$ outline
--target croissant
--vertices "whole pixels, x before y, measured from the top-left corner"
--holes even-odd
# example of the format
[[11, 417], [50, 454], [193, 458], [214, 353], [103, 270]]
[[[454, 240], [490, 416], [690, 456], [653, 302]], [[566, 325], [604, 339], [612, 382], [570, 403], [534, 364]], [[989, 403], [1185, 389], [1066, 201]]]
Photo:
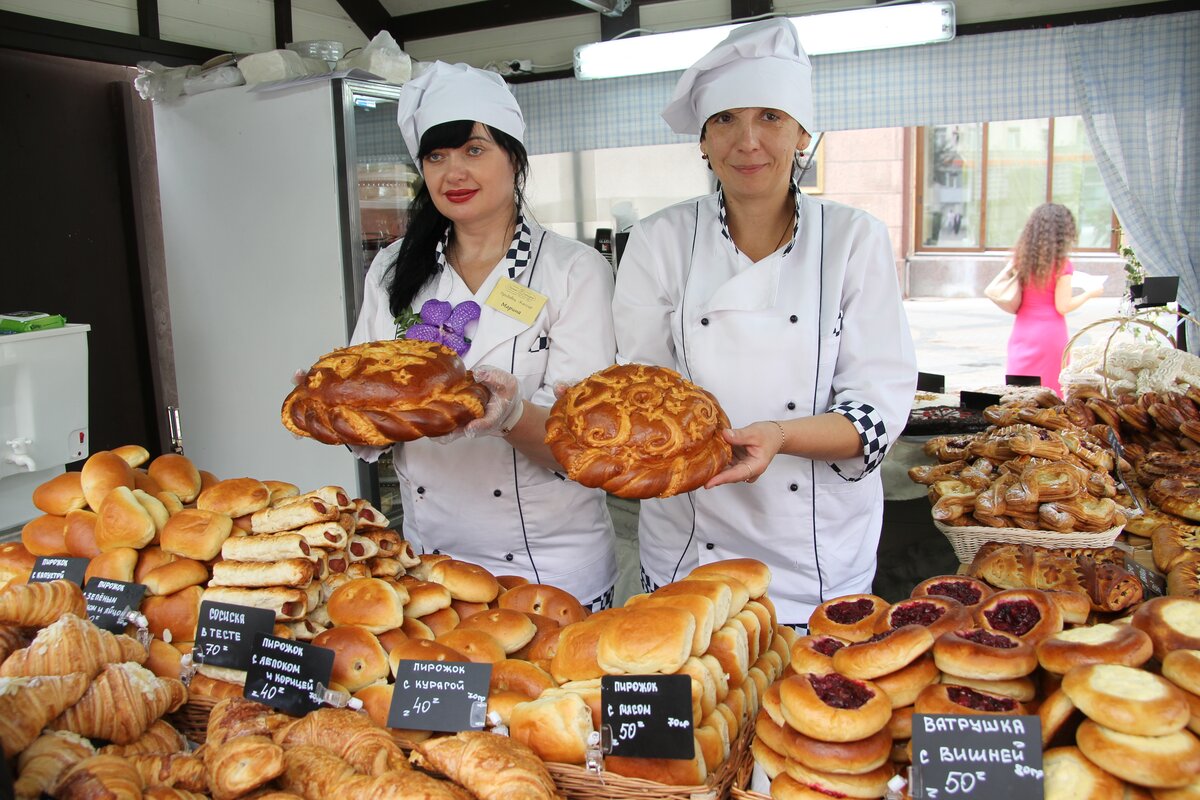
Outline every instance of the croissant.
[[373, 777], [357, 775], [341, 783], [327, 800], [474, 800], [474, 796], [452, 783], [441, 781], [414, 770], [394, 771]]
[[143, 785], [140, 774], [130, 762], [120, 756], [110, 755], [96, 755], [80, 761], [64, 773], [51, 794], [58, 800], [141, 800]]
[[277, 712], [266, 705], [239, 697], [229, 697], [221, 700], [210, 711], [206, 732], [206, 743], [210, 746], [216, 746], [240, 736], [253, 735], [272, 737], [276, 731], [292, 722], [292, 718]]
[[369, 775], [378, 775], [388, 771], [406, 769], [408, 764], [403, 752], [395, 743], [387, 731], [377, 726], [367, 717], [348, 709], [322, 708], [296, 720], [275, 732], [274, 740], [286, 749], [302, 745], [315, 745], [324, 747], [344, 760], [356, 770]]
[[41, 735], [18, 756], [18, 777], [14, 786], [15, 797], [35, 799], [52, 788], [63, 772], [78, 762], [97, 753], [89, 740], [69, 732], [49, 732]]
[[39, 631], [32, 643], [26, 648], [15, 653], [0, 665], [0, 676], [45, 675], [59, 675], [82, 672], [93, 678], [106, 664], [132, 661], [141, 664], [147, 660], [147, 650], [141, 643], [126, 635], [115, 635], [74, 614], [66, 614], [57, 621]]
[[1076, 426], [1062, 406], [1054, 408], [1021, 408], [1017, 414], [1018, 420], [1043, 428], [1051, 430], [1073, 430]]
[[11, 654], [28, 645], [28, 640], [22, 633], [20, 628], [15, 625], [8, 625], [0, 624], [0, 667], [2, 667], [4, 662], [9, 658]]
[[154, 721], [144, 733], [131, 743], [122, 745], [110, 744], [100, 748], [98, 754], [110, 754], [128, 757], [140, 755], [168, 755], [185, 751], [186, 743], [183, 735], [164, 719], [159, 719]]
[[47, 723], [80, 699], [88, 687], [88, 676], [80, 673], [70, 675], [9, 678], [0, 678], [0, 741], [4, 757], [11, 757], [22, 751], [34, 741]]
[[215, 746], [206, 746], [203, 762], [208, 781], [208, 786], [215, 800], [232, 800], [257, 788], [283, 774], [285, 768], [284, 753], [281, 747], [266, 737], [257, 735], [238, 737]]
[[542, 762], [529, 747], [508, 737], [476, 731], [464, 731], [452, 736], [430, 739], [415, 745], [411, 758], [414, 765], [431, 769], [445, 775], [466, 788], [482, 800], [546, 800], [560, 797], [554, 783]]
[[1008, 445], [1015, 452], [1019, 454], [1028, 454], [1036, 457], [1052, 459], [1062, 459], [1070, 452], [1062, 437], [1058, 432], [1031, 426], [1027, 429], [1014, 433], [1008, 437]]
[[366, 343], [336, 350], [321, 357], [286, 399], [280, 412], [284, 426], [296, 435], [310, 437], [327, 444], [383, 445], [445, 434], [483, 415], [490, 391], [476, 381], [455, 353], [438, 343], [409, 339], [401, 339]]
[[322, 747], [313, 745], [298, 745], [284, 751], [285, 769], [278, 782], [285, 790], [299, 795], [307, 800], [326, 800], [333, 797], [341, 785], [358, 775], [348, 763]]
[[86, 604], [80, 587], [70, 581], [57, 580], [49, 582], [10, 584], [0, 594], [0, 624], [4, 623], [27, 627], [43, 627], [49, 625], [66, 613], [73, 614], [81, 618], [86, 618]]
[[208, 800], [208, 795], [203, 793], [189, 791], [176, 787], [154, 786], [145, 788], [141, 796], [145, 800]]
[[163, 714], [176, 709], [186, 700], [186, 689], [179, 681], [159, 678], [143, 667], [133, 662], [110, 664], [103, 669], [77, 703], [62, 713], [49, 724], [55, 730], [70, 730], [88, 737], [105, 739], [117, 744], [129, 744], [137, 739]]
[[1000, 589], [1032, 588], [1037, 589], [1053, 589], [1085, 593], [1089, 597], [1094, 611], [1120, 611], [1141, 601], [1142, 588], [1136, 577], [1112, 561], [1121, 551], [1054, 550], [1024, 545], [989, 543], [980, 548], [966, 573]]
[[202, 793], [209, 791], [204, 761], [193, 755], [182, 753], [168, 754], [136, 755], [127, 757], [140, 775], [145, 786], [175, 787], [186, 791]]

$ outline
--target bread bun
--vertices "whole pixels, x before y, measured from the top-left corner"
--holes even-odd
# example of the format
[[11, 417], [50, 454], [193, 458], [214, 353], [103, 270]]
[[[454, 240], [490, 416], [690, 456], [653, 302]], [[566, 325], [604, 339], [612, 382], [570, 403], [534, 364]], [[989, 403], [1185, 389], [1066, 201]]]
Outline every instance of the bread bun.
[[664, 759], [609, 756], [605, 759], [605, 768], [612, 773], [630, 778], [654, 781], [658, 783], [676, 786], [695, 786], [704, 785], [709, 773], [704, 759], [702, 749], [698, 744], [694, 744], [694, 756], [690, 759]]
[[[760, 737], [756, 737], [751, 740], [750, 749], [755, 765], [761, 768], [768, 778], [774, 781], [778, 775], [786, 779], [786, 757], [772, 748]], [[777, 798], [784, 795], [772, 795]]]
[[273, 505], [284, 499], [299, 496], [299, 487], [294, 484], [287, 482], [275, 480], [262, 480], [263, 484], [267, 486], [270, 492], [270, 501]]
[[1057, 605], [1063, 618], [1064, 624], [1079, 625], [1085, 625], [1092, 611], [1092, 604], [1089, 596], [1082, 592], [1059, 590], [1043, 590], [1048, 597]]
[[865, 739], [883, 729], [891, 717], [892, 707], [888, 697], [871, 682], [851, 679], [836, 673], [825, 675], [806, 674], [789, 677], [779, 684], [780, 703], [779, 708], [786, 723], [796, 730], [812, 738], [833, 742], [847, 742]]
[[21, 532], [21, 541], [27, 551], [35, 556], [59, 556], [67, 553], [65, 538], [66, 530], [66, 517], [46, 514], [35, 518], [24, 525]]
[[817, 606], [810, 617], [808, 624], [810, 635], [829, 635], [848, 642], [862, 642], [874, 635], [877, 622], [889, 610], [889, 604], [881, 598], [872, 594], [854, 594], [831, 599]]
[[228, 515], [212, 511], [197, 509], [185, 509], [169, 519], [161, 534], [161, 546], [164, 551], [200, 561], [208, 561], [216, 557], [221, 551], [222, 546], [232, 531], [232, 521]]
[[[661, 587], [653, 592], [649, 597], [662, 597], [697, 594], [708, 598], [714, 604], [714, 617], [713, 624], [714, 630], [720, 630], [730, 618], [741, 610], [742, 604], [737, 603], [733, 587], [727, 580], [690, 578], [671, 583]], [[748, 591], [743, 585], [741, 590], [743, 604], [748, 598]]]
[[423, 581], [410, 576], [404, 576], [401, 581], [409, 592], [409, 602], [405, 605], [404, 614], [409, 617], [420, 618], [439, 610], [450, 607], [452, 598], [448, 589], [441, 584], [430, 581]]
[[358, 624], [372, 633], [380, 633], [404, 625], [403, 604], [394, 589], [384, 581], [374, 578], [362, 578], [350, 581], [336, 589], [327, 602], [328, 613], [336, 625]]
[[915, 624], [927, 627], [935, 640], [944, 633], [965, 628], [971, 626], [971, 613], [957, 601], [943, 596], [924, 596], [900, 601], [890, 606], [883, 616], [876, 623], [876, 632], [883, 632], [890, 628], [897, 628]]
[[1178, 650], [1168, 653], [1162, 662], [1162, 675], [1180, 688], [1194, 695], [1200, 695], [1200, 651], [1194, 650]]
[[409, 639], [400, 643], [388, 653], [388, 664], [393, 677], [397, 675], [399, 662], [414, 660], [465, 663], [470, 663], [472, 659], [445, 645], [431, 640], [417, 639]]
[[643, 603], [606, 626], [598, 641], [596, 656], [598, 665], [608, 674], [638, 674], [659, 673], [670, 674], [676, 672], [691, 655], [695, 629], [695, 617], [683, 609], [666, 606], [645, 608]]
[[243, 685], [236, 683], [210, 677], [198, 671], [192, 678], [188, 686], [189, 696], [211, 697], [220, 700], [227, 698], [233, 698], [242, 699], [244, 690]]
[[494, 637], [482, 630], [458, 628], [441, 634], [434, 640], [438, 643], [442, 644], [458, 652], [473, 662], [493, 664], [505, 660], [506, 655], [502, 646]]
[[144, 666], [159, 677], [179, 680], [182, 669], [182, 655], [176, 648], [160, 639], [152, 638], [148, 650], [148, 656]]
[[1096, 798], [1100, 800], [1120, 800], [1124, 797], [1123, 782], [1094, 764], [1076, 747], [1067, 746], [1050, 749], [1043, 753], [1043, 788], [1045, 800], [1077, 800], [1081, 798]]
[[934, 643], [933, 656], [939, 669], [950, 674], [981, 680], [1003, 680], [1027, 676], [1035, 670], [1038, 664], [1038, 655], [1033, 646], [1011, 634], [978, 628], [943, 633]]
[[775, 752], [815, 770], [832, 773], [849, 774], [861, 774], [877, 769], [889, 760], [893, 738], [886, 728], [861, 740], [846, 742], [827, 742], [807, 736], [789, 727], [776, 724], [765, 711], [760, 711], [755, 721], [755, 735]]
[[1155, 657], [1161, 662], [1170, 651], [1182, 649], [1200, 649], [1200, 599], [1167, 596], [1154, 598], [1142, 604], [1132, 616], [1132, 624], [1149, 635], [1153, 643]]
[[287, 622], [304, 618], [308, 610], [308, 594], [303, 590], [285, 587], [246, 588], [210, 586], [203, 592], [205, 600], [247, 606], [272, 611], [277, 622]]
[[574, 596], [559, 588], [543, 584], [525, 584], [511, 588], [497, 599], [500, 608], [507, 608], [529, 613], [533, 613], [552, 620], [561, 626], [581, 621], [588, 616], [587, 611]]
[[924, 688], [914, 703], [914, 712], [918, 714], [1018, 715], [1025, 713], [1025, 708], [1020, 702], [1012, 698], [962, 686], [946, 684], [935, 684]]
[[74, 557], [93, 558], [101, 553], [96, 541], [96, 528], [98, 517], [94, 512], [87, 509], [80, 509], [69, 512], [66, 516], [64, 542], [67, 554]]
[[531, 663], [515, 659], [505, 659], [493, 664], [491, 674], [489, 688], [490, 692], [514, 692], [523, 696], [528, 700], [535, 699], [541, 696], [543, 692], [556, 686], [550, 674]]
[[133, 582], [134, 574], [138, 559], [138, 552], [131, 548], [118, 548], [106, 552], [90, 560], [85, 572], [84, 584], [93, 577], [117, 581]]
[[138, 564], [135, 570], [135, 582], [144, 583], [145, 576], [159, 567], [177, 560], [177, 555], [163, 551], [159, 545], [152, 545], [138, 551]]
[[1119, 625], [1099, 624], [1094, 626], [1068, 629], [1055, 634], [1037, 644], [1037, 657], [1043, 668], [1052, 673], [1063, 675], [1076, 666], [1106, 663], [1140, 667], [1153, 656], [1153, 645], [1149, 636], [1143, 631], [1130, 625]]
[[835, 671], [832, 659], [833, 654], [851, 643], [832, 635], [819, 634], [799, 637], [790, 649], [790, 661], [798, 674], [806, 673], [827, 674]]
[[1161, 736], [1179, 731], [1186, 727], [1190, 716], [1189, 706], [1182, 690], [1164, 678], [1138, 668], [1109, 664], [1090, 664], [1074, 668], [1064, 676], [1062, 687], [1075, 706], [1096, 723], [1122, 733], [1144, 736]]
[[450, 559], [433, 564], [429, 572], [429, 580], [444, 585], [450, 592], [453, 599], [471, 602], [488, 603], [495, 599], [499, 593], [499, 585], [492, 574], [481, 566], [467, 562]]
[[419, 619], [406, 617], [401, 626], [402, 631], [409, 639], [415, 639], [432, 641], [435, 639], [435, 635], [431, 628]]
[[95, 532], [97, 547], [103, 552], [120, 547], [131, 547], [137, 549], [150, 544], [159, 530], [150, 514], [127, 487], [119, 486], [109, 492], [98, 510]]
[[559, 683], [576, 680], [584, 680], [600, 677], [604, 672], [597, 662], [597, 651], [599, 640], [606, 626], [625, 614], [631, 613], [625, 609], [609, 609], [592, 615], [585, 620], [565, 627], [558, 638], [556, 650], [552, 658], [550, 672]]
[[196, 509], [225, 514], [232, 518], [254, 513], [267, 507], [270, 500], [270, 491], [262, 482], [252, 478], [235, 478], [224, 480], [202, 491], [196, 499]]
[[154, 495], [163, 491], [161, 486], [152, 478], [148, 474], [146, 470], [139, 468], [134, 468], [134, 488], [148, 493]]
[[509, 723], [510, 735], [513, 739], [526, 745], [545, 761], [573, 764], [581, 764], [585, 762], [587, 741], [593, 730], [592, 713], [581, 697], [573, 693], [564, 692], [557, 695], [538, 699], [517, 705], [512, 709]]
[[377, 681], [384, 680], [389, 676], [388, 655], [375, 635], [363, 628], [353, 625], [346, 625], [328, 629], [313, 638], [312, 644], [333, 650], [335, 655], [331, 679], [353, 693]]
[[786, 774], [800, 784], [814, 789], [827, 795], [876, 798], [881, 797], [887, 792], [887, 783], [896, 773], [890, 763], [884, 764], [868, 772], [860, 774], [841, 774], [813, 769], [798, 761], [789, 760], [786, 766]]
[[898, 708], [893, 708], [893, 712], [885, 729], [892, 737], [893, 740], [907, 740], [911, 738], [912, 734], [912, 719], [914, 711], [913, 707], [911, 705]]
[[872, 679], [873, 683], [888, 696], [893, 709], [912, 705], [919, 694], [925, 687], [937, 682], [942, 677], [931, 653], [927, 653], [901, 669]]
[[80, 473], [81, 487], [88, 505], [93, 511], [98, 511], [104, 499], [111, 490], [118, 487], [124, 487], [132, 490], [135, 486], [133, 470], [121, 457], [109, 451], [100, 451], [91, 455], [84, 464]]
[[362, 703], [362, 709], [379, 728], [387, 728], [388, 719], [393, 698], [394, 684], [384, 683], [372, 684], [356, 691], [353, 696]]
[[979, 604], [975, 612], [976, 623], [984, 629], [1009, 633], [1034, 645], [1063, 629], [1063, 620], [1058, 607], [1041, 591], [1030, 589], [1012, 589], [996, 593]]
[[497, 608], [480, 612], [461, 620], [458, 627], [459, 630], [476, 629], [489, 634], [501, 645], [505, 653], [510, 655], [518, 651], [531, 641], [537, 632], [537, 626], [526, 614], [512, 609]]
[[759, 599], [767, 593], [771, 579], [770, 569], [762, 562], [751, 558], [734, 558], [702, 565], [694, 569], [687, 577], [692, 578], [708, 578], [715, 575], [726, 575], [738, 580], [748, 588], [750, 599]]
[[0, 589], [11, 582], [20, 583], [25, 583], [31, 574], [37, 558], [20, 542], [0, 543]]
[[35, 507], [47, 514], [57, 516], [64, 516], [71, 511], [84, 508], [87, 502], [82, 489], [81, 472], [65, 472], [39, 485], [33, 490], [32, 501]]
[[161, 565], [146, 573], [140, 580], [147, 588], [147, 593], [151, 595], [169, 595], [191, 586], [204, 584], [209, 578], [208, 568], [201, 562], [191, 559], [182, 558]]
[[460, 620], [458, 613], [451, 607], [446, 607], [427, 614], [418, 620], [427, 626], [435, 638], [456, 629]]
[[714, 633], [706, 656], [716, 657], [723, 672], [727, 675], [730, 688], [740, 686], [745, 679], [750, 665], [749, 656], [749, 636], [739, 620], [731, 619], [726, 625]]
[[918, 625], [908, 625], [879, 633], [865, 641], [853, 643], [835, 652], [832, 657], [834, 669], [846, 677], [860, 679], [870, 679], [895, 672], [910, 664], [933, 647], [933, 636], [928, 628]]
[[169, 453], [158, 456], [150, 463], [147, 470], [148, 475], [157, 482], [164, 491], [168, 491], [176, 495], [182, 503], [187, 504], [196, 500], [202, 488], [202, 474], [187, 457], [180, 454]]
[[150, 458], [150, 454], [148, 450], [140, 445], [132, 444], [128, 444], [113, 448], [111, 452], [120, 457], [132, 468], [136, 468], [147, 462]]
[[976, 578], [963, 575], [943, 575], [926, 579], [917, 584], [909, 595], [913, 598], [929, 596], [942, 596], [955, 600], [968, 609], [972, 609], [995, 592], [988, 584]]
[[1107, 771], [1126, 781], [1150, 788], [1179, 788], [1193, 783], [1200, 772], [1200, 740], [1186, 730], [1162, 736], [1141, 736], [1123, 733], [1106, 728], [1091, 720], [1085, 720], [1079, 727], [1076, 736], [1078, 748], [1092, 763], [1103, 764]]
[[610, 366], [567, 389], [554, 404], [546, 424], [546, 443], [571, 480], [626, 498], [667, 497], [699, 488], [729, 464], [733, 450], [721, 435], [730, 422], [714, 396], [667, 368], [637, 364]]
[[1037, 711], [1041, 723], [1043, 748], [1047, 746], [1058, 739], [1066, 741], [1074, 741], [1073, 736], [1074, 730], [1081, 715], [1066, 693], [1061, 688], [1049, 694], [1040, 704]]
[[1025, 703], [1033, 702], [1037, 693], [1037, 685], [1031, 677], [1022, 677], [1007, 679], [988, 680], [959, 676], [948, 673], [942, 673], [941, 682], [946, 684], [959, 686], [1009, 698]]
[[200, 586], [192, 586], [170, 595], [146, 597], [142, 602], [141, 611], [146, 617], [152, 635], [167, 642], [194, 642], [203, 590]]
[[534, 636], [529, 643], [510, 655], [515, 658], [532, 661], [552, 659], [556, 651], [558, 640], [563, 628], [548, 617], [529, 612], [523, 612], [534, 624], [537, 630]]

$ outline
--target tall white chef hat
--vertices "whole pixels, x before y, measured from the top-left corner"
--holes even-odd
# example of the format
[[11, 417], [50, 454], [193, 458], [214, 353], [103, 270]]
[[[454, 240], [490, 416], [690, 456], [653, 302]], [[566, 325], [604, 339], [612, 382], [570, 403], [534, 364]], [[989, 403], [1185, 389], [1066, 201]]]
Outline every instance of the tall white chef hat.
[[478, 69], [462, 63], [453, 64], [437, 61], [418, 77], [401, 86], [398, 105], [398, 123], [408, 151], [415, 158], [418, 152], [421, 138], [430, 128], [443, 123], [460, 120], [470, 120], [484, 123], [504, 132], [523, 142], [525, 127], [521, 110], [509, 87], [498, 74]]
[[662, 115], [674, 132], [682, 134], [699, 134], [706, 120], [715, 113], [732, 108], [755, 107], [775, 108], [784, 111], [797, 120], [806, 131], [812, 131], [813, 105], [810, 62], [798, 40], [794, 26], [789, 20], [776, 18], [741, 26], [684, 72], [677, 84], [671, 100]]

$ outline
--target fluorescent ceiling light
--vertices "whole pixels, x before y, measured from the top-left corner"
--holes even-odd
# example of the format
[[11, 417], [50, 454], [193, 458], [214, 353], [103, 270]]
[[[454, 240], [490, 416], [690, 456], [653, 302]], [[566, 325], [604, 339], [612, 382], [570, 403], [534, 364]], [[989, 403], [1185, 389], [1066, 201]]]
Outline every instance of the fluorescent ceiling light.
[[[955, 36], [955, 6], [951, 0], [890, 5], [787, 18], [796, 28], [800, 42], [809, 55], [870, 50], [948, 41]], [[574, 50], [574, 75], [580, 79], [597, 79], [686, 69], [741, 24], [624, 38], [581, 46]]]

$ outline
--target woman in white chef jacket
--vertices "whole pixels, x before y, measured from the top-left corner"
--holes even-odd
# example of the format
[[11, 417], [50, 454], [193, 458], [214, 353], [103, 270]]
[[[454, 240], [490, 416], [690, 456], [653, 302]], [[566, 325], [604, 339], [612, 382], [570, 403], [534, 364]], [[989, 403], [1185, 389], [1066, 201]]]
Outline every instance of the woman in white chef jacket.
[[[397, 444], [393, 450], [402, 501], [404, 535], [422, 552], [440, 552], [481, 565], [496, 574], [515, 574], [563, 588], [596, 609], [610, 604], [617, 571], [613, 530], [603, 493], [563, 479], [543, 439], [555, 382], [574, 382], [613, 363], [615, 347], [610, 309], [613, 280], [611, 266], [594, 249], [546, 230], [524, 215], [521, 202], [528, 161], [523, 144], [524, 122], [515, 98], [499, 76], [460, 64], [437, 63], [401, 89], [398, 118], [403, 138], [425, 178], [412, 205], [406, 237], [377, 254], [367, 274], [365, 296], [351, 343], [402, 337], [439, 339], [459, 351], [467, 367], [493, 391], [484, 416], [449, 436]], [[381, 449], [355, 449], [363, 458], [376, 459]]]
[[782, 622], [803, 627], [816, 604], [842, 594], [871, 591], [882, 513], [882, 487], [877, 466], [906, 421], [916, 380], [914, 353], [897, 286], [887, 227], [862, 211], [802, 195], [792, 180], [796, 155], [809, 143], [813, 111], [810, 64], [789, 22], [774, 19], [741, 27], [684, 73], [663, 116], [677, 133], [699, 134], [702, 154], [720, 182], [719, 192], [666, 208], [634, 226], [619, 266], [613, 305], [619, 360], [666, 365], [716, 395], [734, 427], [724, 435], [734, 447], [734, 462], [699, 491], [641, 503], [639, 533], [643, 579], [647, 589], [681, 578], [698, 565], [732, 557], [753, 557], [768, 564], [773, 574], [770, 593]]

